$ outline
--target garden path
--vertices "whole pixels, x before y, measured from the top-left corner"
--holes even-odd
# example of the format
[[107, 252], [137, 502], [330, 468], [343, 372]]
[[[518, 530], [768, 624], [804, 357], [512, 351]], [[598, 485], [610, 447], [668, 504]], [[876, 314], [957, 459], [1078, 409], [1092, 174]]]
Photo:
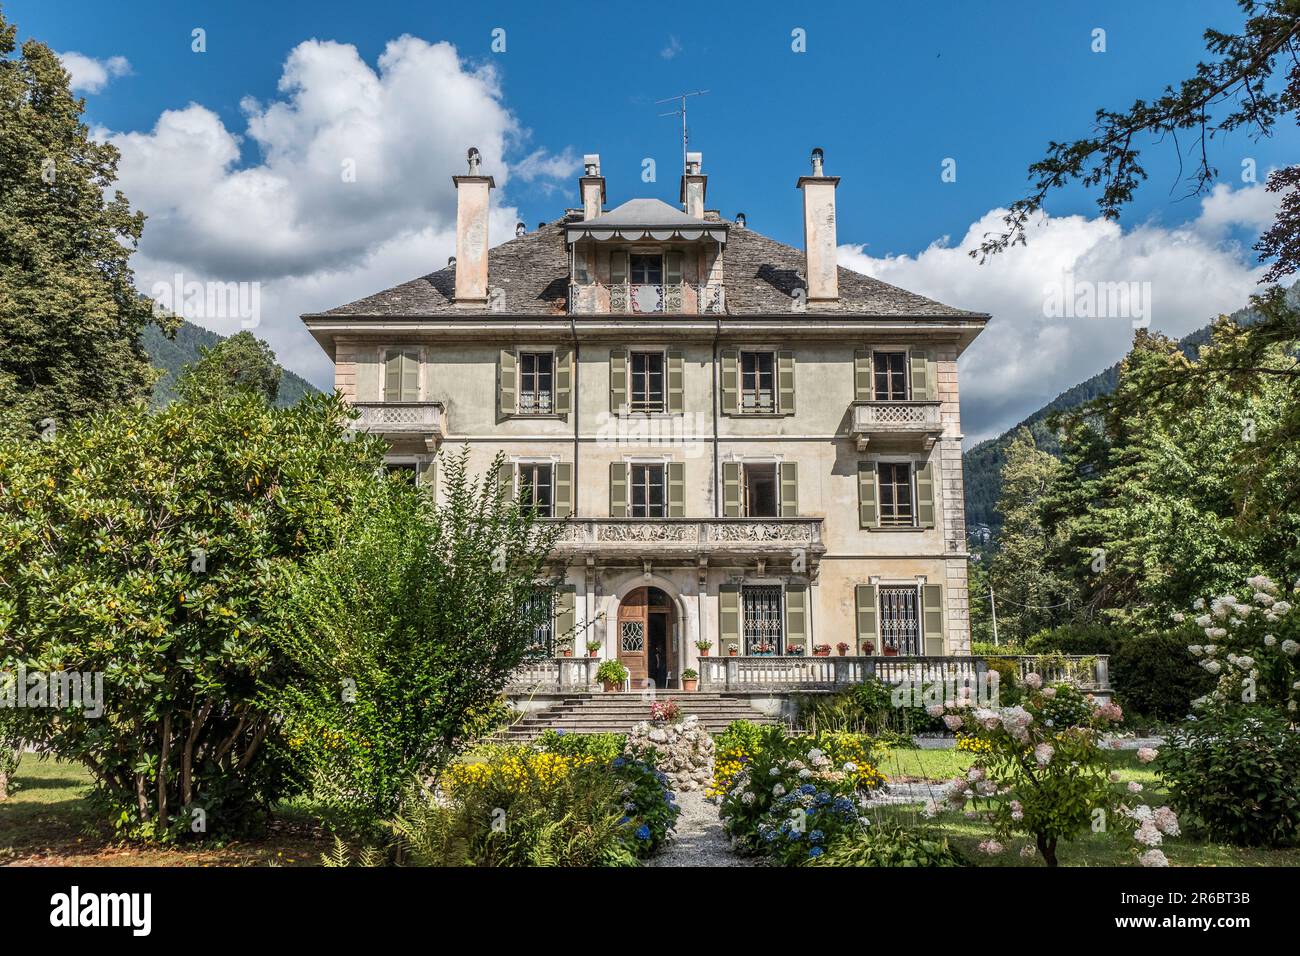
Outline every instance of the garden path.
[[732, 851], [729, 840], [723, 830], [716, 805], [706, 799], [701, 791], [677, 793], [678, 802], [682, 809], [676, 828], [676, 838], [665, 845], [660, 852], [647, 861], [647, 866], [663, 867], [754, 866], [754, 861], [739, 856]]

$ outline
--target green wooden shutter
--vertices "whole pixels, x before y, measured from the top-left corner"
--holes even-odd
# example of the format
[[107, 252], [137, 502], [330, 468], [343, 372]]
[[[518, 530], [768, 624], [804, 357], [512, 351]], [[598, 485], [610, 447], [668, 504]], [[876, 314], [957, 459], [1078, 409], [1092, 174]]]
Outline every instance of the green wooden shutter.
[[679, 251], [670, 251], [665, 254], [664, 261], [664, 278], [667, 285], [681, 284], [683, 276], [683, 254]]
[[935, 526], [935, 503], [933, 473], [933, 466], [929, 460], [916, 469], [916, 486], [918, 526], [926, 528], [931, 528]]
[[779, 468], [780, 485], [779, 490], [779, 509], [781, 517], [797, 517], [799, 513], [798, 500], [797, 462], [781, 462]]
[[684, 462], [669, 462], [666, 467], [667, 473], [668, 495], [668, 518], [680, 518], [685, 517], [685, 499]]
[[726, 415], [737, 415], [739, 404], [739, 374], [738, 351], [733, 349], [722, 350], [721, 357], [721, 414]]
[[858, 643], [858, 652], [862, 650], [861, 646], [864, 641], [870, 641], [876, 649], [881, 650], [877, 637], [877, 622], [878, 618], [877, 603], [877, 588], [873, 585], [857, 585], [855, 589], [856, 617], [856, 627]]
[[401, 396], [400, 401], [407, 402], [417, 402], [420, 398], [419, 378], [420, 370], [420, 353], [417, 349], [402, 352]]
[[737, 462], [724, 462], [722, 466], [723, 482], [723, 517], [741, 517], [741, 496], [740, 492], [741, 470], [741, 464]]
[[503, 462], [498, 469], [498, 485], [501, 490], [508, 499], [515, 498], [514, 478], [516, 465], [511, 462]]
[[554, 482], [553, 515], [558, 518], [564, 518], [570, 516], [573, 512], [573, 498], [572, 463], [566, 462], [557, 462], [553, 467]]
[[391, 402], [400, 401], [401, 380], [401, 353], [396, 351], [390, 351], [385, 354], [384, 402]]
[[791, 415], [795, 413], [795, 360], [793, 351], [780, 351], [778, 355], [778, 372], [779, 410], [782, 415]]
[[499, 385], [499, 413], [501, 417], [508, 417], [517, 413], [517, 360], [514, 350], [500, 350], [498, 371]]
[[668, 350], [666, 357], [667, 408], [670, 413], [682, 413], [684, 409], [684, 357], [681, 350]]
[[436, 497], [437, 465], [437, 458], [435, 457], [428, 461], [420, 474], [418, 483], [425, 492], [431, 499]]
[[925, 652], [928, 656], [942, 656], [944, 644], [943, 635], [943, 587], [937, 584], [924, 584], [922, 588], [923, 628]]
[[628, 465], [624, 462], [610, 462], [610, 516], [615, 518], [628, 517]]
[[[575, 585], [561, 585], [556, 588], [554, 596], [554, 616], [553, 638], [557, 642], [566, 638], [573, 638], [576, 627], [576, 614]], [[575, 655], [579, 654], [576, 647]]]
[[786, 630], [786, 643], [803, 644], [807, 651], [807, 587], [802, 585], [789, 585], [785, 592]]
[[616, 415], [625, 413], [628, 402], [628, 376], [627, 372], [628, 354], [627, 350], [610, 350], [610, 412]]
[[571, 398], [572, 366], [573, 354], [571, 349], [556, 350], [555, 357], [555, 397], [554, 410], [560, 414], [567, 414], [571, 412]]
[[610, 285], [620, 285], [627, 282], [628, 272], [628, 255], [626, 251], [612, 251], [610, 258]]
[[920, 401], [933, 400], [936, 396], [936, 389], [933, 353], [927, 350], [917, 350], [910, 353], [911, 385], [911, 396], [913, 400]]
[[861, 528], [874, 528], [878, 526], [878, 516], [876, 478], [876, 471], [874, 463], [869, 461], [859, 461], [858, 468], [859, 520]]
[[872, 354], [870, 351], [856, 351], [854, 358], [854, 377], [855, 401], [870, 401], [874, 398]]
[[727, 656], [728, 646], [734, 643], [738, 653], [745, 653], [740, 640], [740, 630], [739, 585], [731, 584], [724, 584], [719, 587], [719, 629], [720, 645], [718, 649], [719, 656]]

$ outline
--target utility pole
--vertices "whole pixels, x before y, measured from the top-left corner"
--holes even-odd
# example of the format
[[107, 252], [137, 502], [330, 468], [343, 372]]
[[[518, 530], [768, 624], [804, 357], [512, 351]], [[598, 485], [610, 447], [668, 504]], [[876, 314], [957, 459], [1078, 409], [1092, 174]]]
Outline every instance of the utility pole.
[[995, 646], [999, 645], [996, 611], [996, 605], [994, 592], [990, 581], [989, 588], [989, 596], [991, 608], [991, 617], [993, 640]]
[[676, 95], [656, 101], [656, 105], [679, 100], [679, 107], [675, 110], [658, 114], [662, 116], [670, 116], [681, 115], [682, 162], [681, 169], [685, 172], [688, 148], [687, 107], [686, 101], [688, 97], [708, 94], [709, 90], [697, 90]]

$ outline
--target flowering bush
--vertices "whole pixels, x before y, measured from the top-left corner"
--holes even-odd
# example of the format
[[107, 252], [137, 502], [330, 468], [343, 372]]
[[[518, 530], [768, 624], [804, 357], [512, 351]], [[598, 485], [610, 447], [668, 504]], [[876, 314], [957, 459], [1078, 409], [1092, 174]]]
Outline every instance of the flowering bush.
[[765, 850], [774, 862], [783, 865], [798, 865], [821, 857], [829, 846], [857, 832], [863, 826], [857, 801], [851, 797], [806, 782], [772, 802], [764, 820], [758, 824], [758, 836]]
[[658, 722], [671, 722], [677, 720], [680, 716], [680, 707], [676, 700], [670, 698], [662, 701], [658, 700], [651, 703], [650, 714], [652, 720]]
[[1275, 845], [1293, 843], [1300, 839], [1300, 735], [1289, 728], [1286, 718], [1266, 708], [1238, 709], [1223, 713], [1211, 713], [1172, 734], [1158, 761], [1157, 768], [1170, 793], [1170, 802], [1212, 837], [1241, 845]]
[[[1034, 847], [1049, 866], [1055, 866], [1058, 841], [1071, 839], [1097, 824], [1132, 828], [1147, 837], [1140, 812], [1149, 808], [1130, 809], [1110, 775], [1099, 740], [1104, 729], [1122, 719], [1122, 710], [1113, 703], [1100, 704], [1068, 684], [1045, 686], [1038, 674], [1028, 674], [1024, 681], [1026, 691], [1022, 704], [996, 709], [959, 704], [932, 708], [954, 730], [977, 739], [984, 746], [966, 745], [978, 756], [966, 776], [950, 782], [946, 802], [972, 816], [988, 818], [1001, 840], [1022, 832], [1034, 838]], [[981, 852], [997, 855], [1006, 848], [999, 839], [981, 843]], [[1149, 848], [1158, 844], [1161, 833], [1176, 834], [1176, 819], [1172, 830], [1157, 830]], [[927, 815], [935, 815], [943, 809], [933, 800], [927, 807]]]
[[559, 729], [547, 728], [536, 741], [536, 748], [549, 753], [578, 757], [591, 757], [601, 762], [610, 762], [622, 753], [627, 735], [615, 733], [574, 733]]
[[[836, 798], [846, 798], [856, 820], [859, 800], [865, 793], [882, 785], [885, 780], [871, 761], [869, 743], [853, 734], [828, 734], [812, 737], [790, 735], [778, 725], [753, 731], [739, 730], [727, 740], [720, 757], [727, 775], [725, 788], [716, 776], [708, 792], [721, 794], [720, 809], [723, 825], [738, 850], [751, 853], [768, 852], [788, 863], [791, 844], [800, 844], [800, 858], [821, 855], [810, 850], [851, 824], [845, 803]], [[809, 838], [820, 829], [821, 839], [815, 843]], [[793, 800], [782, 799], [795, 793]]]
[[[1218, 682], [1211, 693], [1193, 702], [1193, 708], [1221, 710], [1232, 706], [1259, 704], [1275, 708], [1294, 720], [1300, 691], [1297, 656], [1300, 651], [1300, 617], [1295, 604], [1281, 596], [1281, 588], [1265, 575], [1259, 575], [1246, 580], [1250, 595], [1246, 600], [1229, 594], [1194, 602], [1197, 635], [1187, 649]], [[1175, 615], [1175, 621], [1184, 622], [1185, 615]]]
[[610, 765], [616, 777], [624, 783], [621, 792], [624, 813], [619, 822], [625, 829], [625, 841], [637, 857], [648, 857], [668, 838], [681, 811], [669, 786], [668, 778], [648, 762], [619, 756]]

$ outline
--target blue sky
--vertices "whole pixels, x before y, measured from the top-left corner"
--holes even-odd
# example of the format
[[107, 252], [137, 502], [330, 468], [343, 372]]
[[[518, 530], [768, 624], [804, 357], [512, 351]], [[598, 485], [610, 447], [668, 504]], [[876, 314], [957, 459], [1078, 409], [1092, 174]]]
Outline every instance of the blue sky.
[[[185, 209], [186, 197], [162, 193], [154, 164], [172, 145], [155, 130], [161, 115], [195, 106], [231, 152], [212, 174], [229, 179], [242, 169], [284, 173], [275, 157], [295, 150], [278, 136], [314, 136], [348, 76], [329, 62], [295, 73], [297, 88], [319, 91], [314, 105], [279, 85], [292, 50], [313, 39], [354, 46], [360, 62], [376, 73], [387, 45], [404, 34], [454, 46], [461, 70], [451, 80], [434, 70], [423, 105], [397, 107], [373, 119], [391, 125], [385, 143], [400, 139], [400, 124], [421, 125], [420, 110], [453, 114], [466, 109], [465, 136], [502, 134], [499, 164], [512, 172], [493, 200], [532, 226], [579, 201], [571, 164], [584, 152], [599, 151], [612, 205], [639, 194], [676, 202], [680, 155], [679, 127], [654, 101], [682, 90], [709, 89], [690, 103], [691, 147], [704, 153], [711, 208], [747, 214], [750, 227], [797, 246], [802, 240], [796, 178], [806, 170], [810, 146], [825, 149], [828, 172], [841, 176], [838, 232], [846, 263], [962, 307], [1025, 312], [1033, 264], [950, 277], [956, 259], [934, 251], [945, 238], [955, 248], [994, 209], [1022, 195], [1028, 167], [1049, 141], [1085, 134], [1097, 106], [1122, 107], [1186, 75], [1203, 52], [1203, 28], [1233, 29], [1240, 21], [1232, 2], [1087, 3], [989, 2], [656, 5], [608, 4], [250, 3], [103, 2], [4, 0], [3, 10], [26, 37], [103, 62], [123, 56], [130, 69], [86, 93], [88, 123], [124, 141], [124, 186], [140, 183], [131, 198], [157, 221], [167, 249], [143, 248], [158, 276], [180, 268], [214, 278], [258, 278], [273, 287], [263, 331], [289, 365], [327, 382], [328, 365], [296, 327], [296, 311], [325, 308], [427, 270], [389, 254], [383, 266], [381, 231], [415, 228], [390, 211], [356, 247], [316, 247], [297, 233], [302, 255], [258, 254], [269, 270], [259, 276], [201, 226], [218, 212]], [[1134, 243], [1164, 265], [1121, 277], [1155, 284], [1154, 325], [1180, 335], [1241, 300], [1253, 281], [1248, 247], [1263, 220], [1257, 188], [1241, 181], [1241, 160], [1251, 158], [1260, 172], [1294, 159], [1298, 139], [1293, 126], [1258, 144], [1240, 132], [1210, 146], [1225, 183], [1219, 209], [1185, 196], [1172, 144], [1144, 146], [1150, 178], [1117, 236], [1096, 220], [1093, 201], [1075, 190], [1052, 198], [1047, 211], [1059, 221], [1050, 238], [1071, 263], [1135, 262]], [[1021, 371], [967, 392], [967, 434], [993, 431], [1122, 355], [1132, 328], [1106, 326], [1103, 348], [1074, 349], [1061, 338], [1097, 339], [1096, 331], [1043, 327], [1041, 315], [1008, 316], [1001, 351], [1014, 348]], [[1205, 247], [1183, 266], [1200, 274], [1235, 265], [1239, 273], [1217, 282], [1222, 298], [1178, 297], [1179, 263], [1156, 254], [1162, 238], [1173, 248], [1188, 228]], [[429, 223], [436, 227], [449, 206], [451, 169], [441, 160], [427, 164]], [[476, 108], [461, 102], [459, 77], [492, 71], [484, 101], [498, 125], [481, 126]], [[417, 164], [380, 187], [424, 196]], [[250, 115], [274, 117], [278, 102], [294, 119], [251, 136]], [[424, 238], [434, 268], [445, 260], [445, 231], [435, 227]], [[207, 52], [191, 52], [191, 29], [205, 29]], [[657, 162], [658, 182], [639, 179], [645, 157]], [[461, 128], [449, 120], [437, 129], [438, 141], [454, 139]], [[791, 30], [806, 30], [806, 53], [793, 52]], [[956, 160], [956, 182], [941, 180], [942, 162]], [[1095, 28], [1105, 29], [1105, 53], [1091, 51]], [[505, 30], [505, 53], [490, 49], [497, 28]], [[1064, 235], [1071, 216], [1086, 238]], [[203, 192], [203, 183], [189, 180], [176, 188]], [[194, 165], [193, 154], [177, 152], [176, 164]], [[469, 144], [446, 142], [447, 157]]]

